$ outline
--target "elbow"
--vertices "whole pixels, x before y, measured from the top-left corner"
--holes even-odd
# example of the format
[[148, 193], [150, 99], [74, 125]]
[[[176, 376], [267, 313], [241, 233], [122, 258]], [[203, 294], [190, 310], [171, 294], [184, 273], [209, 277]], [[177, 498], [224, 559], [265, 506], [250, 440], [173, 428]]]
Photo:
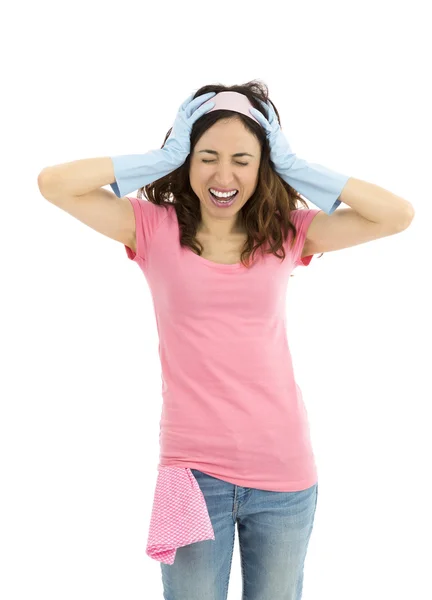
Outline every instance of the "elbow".
[[48, 172], [48, 168], [44, 168], [39, 174], [37, 180], [38, 185], [41, 195], [47, 199], [49, 187], [50, 185], [50, 176]]
[[41, 190], [46, 181], [46, 169], [43, 169], [39, 174], [37, 180], [38, 185], [40, 190]]
[[400, 213], [399, 217], [396, 222], [397, 222], [397, 231], [402, 231], [408, 228], [411, 224], [413, 220], [415, 215], [415, 211], [413, 206], [408, 201], [406, 204], [406, 208]]
[[413, 220], [415, 215], [415, 211], [413, 205], [409, 203], [408, 204], [404, 221], [404, 226], [403, 228], [405, 229], [410, 226]]

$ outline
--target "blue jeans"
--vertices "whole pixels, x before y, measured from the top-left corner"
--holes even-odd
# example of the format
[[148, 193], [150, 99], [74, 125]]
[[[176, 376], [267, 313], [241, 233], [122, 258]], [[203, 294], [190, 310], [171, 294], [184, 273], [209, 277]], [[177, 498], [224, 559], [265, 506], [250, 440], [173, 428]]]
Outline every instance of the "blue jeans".
[[304, 563], [310, 537], [312, 532], [318, 496], [318, 483], [305, 490], [292, 492], [276, 492], [238, 486], [213, 477], [195, 469], [190, 469], [203, 492], [216, 540], [206, 540], [178, 548], [173, 565], [161, 564], [164, 600], [226, 600], [234, 546], [236, 523], [239, 537], [243, 588], [243, 600], [300, 600], [302, 596]]

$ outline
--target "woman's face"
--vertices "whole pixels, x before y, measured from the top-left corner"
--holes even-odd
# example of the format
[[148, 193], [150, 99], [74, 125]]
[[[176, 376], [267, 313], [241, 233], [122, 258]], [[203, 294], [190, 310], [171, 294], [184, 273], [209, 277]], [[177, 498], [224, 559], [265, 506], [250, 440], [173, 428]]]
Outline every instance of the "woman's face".
[[[219, 121], [204, 133], [195, 146], [191, 157], [189, 174], [191, 187], [200, 200], [202, 215], [206, 221], [223, 219], [235, 223], [236, 215], [254, 192], [257, 184], [261, 154], [260, 144], [257, 138], [245, 128], [241, 121], [237, 119]], [[238, 190], [232, 205], [219, 207], [213, 201], [208, 188], [221, 188], [229, 190]], [[241, 156], [233, 156], [238, 153], [246, 153]]]

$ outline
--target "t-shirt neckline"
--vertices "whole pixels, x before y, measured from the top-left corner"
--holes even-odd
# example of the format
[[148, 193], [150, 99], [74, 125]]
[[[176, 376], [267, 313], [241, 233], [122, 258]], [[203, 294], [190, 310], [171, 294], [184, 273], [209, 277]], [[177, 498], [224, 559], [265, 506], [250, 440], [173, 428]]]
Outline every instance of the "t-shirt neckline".
[[218, 263], [209, 260], [195, 253], [190, 247], [186, 247], [186, 249], [193, 258], [194, 260], [198, 260], [204, 265], [217, 270], [224, 271], [228, 271], [237, 270], [243, 267], [247, 268], [240, 262], [230, 264]]

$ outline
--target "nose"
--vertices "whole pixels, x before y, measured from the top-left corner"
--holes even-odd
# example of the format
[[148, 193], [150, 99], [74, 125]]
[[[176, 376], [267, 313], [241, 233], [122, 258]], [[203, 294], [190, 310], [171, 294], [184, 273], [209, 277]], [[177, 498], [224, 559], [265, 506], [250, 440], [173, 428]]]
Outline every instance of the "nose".
[[238, 187], [235, 183], [235, 179], [233, 176], [233, 169], [232, 165], [228, 164], [220, 163], [216, 168], [216, 173], [213, 179], [218, 182], [217, 187], [228, 189], [238, 189]]

